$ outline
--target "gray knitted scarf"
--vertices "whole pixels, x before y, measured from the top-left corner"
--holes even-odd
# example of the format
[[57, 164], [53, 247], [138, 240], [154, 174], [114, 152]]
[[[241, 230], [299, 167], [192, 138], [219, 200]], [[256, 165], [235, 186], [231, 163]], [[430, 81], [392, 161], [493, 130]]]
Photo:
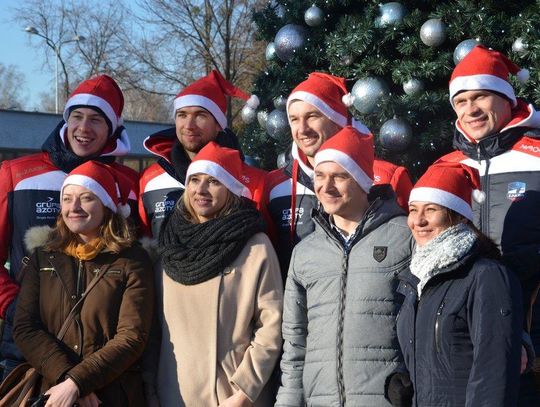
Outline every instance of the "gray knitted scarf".
[[420, 280], [417, 287], [419, 297], [421, 296], [422, 290], [428, 281], [433, 277], [439, 274], [441, 270], [457, 262], [465, 256], [470, 251], [477, 239], [476, 235], [470, 227], [462, 222], [447, 229], [423, 246], [417, 246], [415, 251], [412, 256], [410, 267], [410, 272]]

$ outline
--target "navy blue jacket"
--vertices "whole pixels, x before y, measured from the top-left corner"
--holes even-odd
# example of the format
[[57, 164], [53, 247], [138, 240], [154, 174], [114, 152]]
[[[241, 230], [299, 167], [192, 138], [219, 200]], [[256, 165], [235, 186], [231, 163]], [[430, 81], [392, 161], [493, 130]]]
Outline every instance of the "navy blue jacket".
[[408, 271], [401, 274], [398, 290], [406, 297], [398, 317], [397, 325], [398, 337], [407, 369], [414, 387], [413, 405], [425, 407], [431, 406], [506, 407], [515, 406], [518, 397], [521, 344], [521, 325], [523, 314], [519, 283], [516, 277], [497, 262], [480, 256], [477, 249], [473, 248], [465, 258], [437, 274], [425, 286], [419, 300], [416, 287], [419, 280]]

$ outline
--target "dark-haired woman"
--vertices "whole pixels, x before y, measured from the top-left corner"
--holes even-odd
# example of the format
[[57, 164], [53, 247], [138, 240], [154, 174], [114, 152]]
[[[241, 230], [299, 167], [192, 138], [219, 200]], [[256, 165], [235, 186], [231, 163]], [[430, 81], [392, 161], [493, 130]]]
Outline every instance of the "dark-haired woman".
[[[25, 357], [43, 376], [42, 391], [49, 396], [46, 407], [71, 407], [76, 404], [81, 407], [114, 406], [145, 406], [141, 371], [139, 361], [148, 338], [153, 309], [154, 289], [151, 263], [145, 251], [134, 242], [135, 236], [125, 221], [130, 212], [127, 203], [130, 183], [113, 168], [100, 163], [89, 161], [75, 169], [68, 175], [61, 190], [61, 213], [54, 228], [31, 229], [26, 238], [36, 249], [26, 265], [14, 323], [15, 342]], [[82, 303], [78, 306], [65, 334], [60, 338], [56, 338], [70, 311], [82, 297]]]
[[[431, 166], [416, 184], [410, 195], [408, 223], [417, 245], [411, 261], [410, 273], [402, 274], [399, 289], [406, 297], [397, 321], [398, 336], [403, 353], [407, 372], [396, 373], [387, 380], [388, 398], [396, 405], [432, 406], [507, 407], [516, 405], [520, 370], [522, 306], [519, 284], [516, 278], [499, 263], [499, 254], [495, 245], [472, 226], [471, 195], [479, 197], [477, 171], [457, 163], [441, 163]], [[406, 401], [407, 384], [412, 382], [412, 400]]]
[[281, 349], [282, 285], [277, 258], [268, 238], [263, 232], [262, 218], [249, 199], [249, 191], [241, 181], [243, 164], [237, 151], [220, 147], [212, 141], [200, 151], [191, 164], [186, 175], [186, 189], [175, 210], [161, 229], [159, 243], [163, 264], [162, 300], [163, 304], [162, 337], [157, 390], [161, 406], [273, 406], [273, 397], [267, 384]]

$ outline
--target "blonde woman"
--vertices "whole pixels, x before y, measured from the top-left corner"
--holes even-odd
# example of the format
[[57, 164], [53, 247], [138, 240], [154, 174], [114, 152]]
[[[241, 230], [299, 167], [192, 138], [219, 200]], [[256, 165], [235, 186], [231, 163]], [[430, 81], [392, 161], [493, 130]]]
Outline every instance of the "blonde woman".
[[281, 340], [282, 285], [277, 257], [268, 238], [263, 232], [262, 218], [249, 199], [250, 193], [241, 181], [243, 164], [237, 151], [220, 147], [213, 141], [202, 149], [188, 168], [183, 198], [160, 231], [159, 242], [163, 265], [163, 294], [162, 337], [157, 392], [161, 406], [223, 406], [272, 406], [274, 398], [267, 383], [280, 354]]

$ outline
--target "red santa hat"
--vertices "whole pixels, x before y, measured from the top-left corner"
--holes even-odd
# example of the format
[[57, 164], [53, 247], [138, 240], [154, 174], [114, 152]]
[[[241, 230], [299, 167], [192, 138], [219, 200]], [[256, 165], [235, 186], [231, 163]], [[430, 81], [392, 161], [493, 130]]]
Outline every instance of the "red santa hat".
[[286, 108], [288, 115], [290, 106], [295, 100], [303, 101], [314, 106], [323, 114], [332, 121], [341, 127], [351, 125], [362, 133], [371, 133], [365, 125], [353, 119], [348, 110], [349, 105], [345, 103], [348, 99], [347, 95], [349, 95], [346, 85], [345, 78], [334, 76], [326, 73], [318, 72], [314, 72], [309, 74], [307, 79], [294, 88], [287, 100]]
[[202, 148], [194, 158], [188, 168], [186, 175], [186, 186], [191, 175], [202, 173], [213, 177], [223, 184], [229, 191], [238, 196], [243, 196], [251, 199], [251, 194], [249, 190], [243, 182], [243, 163], [239, 151], [221, 146], [212, 141]]
[[111, 124], [111, 134], [113, 134], [119, 126], [123, 124], [122, 116], [122, 112], [124, 105], [124, 99], [122, 91], [116, 82], [110, 77], [106, 75], [99, 75], [84, 81], [72, 92], [67, 101], [64, 109], [63, 116], [64, 120], [67, 122], [72, 107], [77, 106], [89, 106], [97, 108], [102, 112]]
[[453, 100], [454, 96], [463, 91], [476, 90], [485, 90], [497, 92], [505, 96], [512, 102], [512, 106], [515, 107], [517, 102], [513, 87], [509, 82], [509, 74], [515, 75], [520, 81], [525, 82], [529, 77], [529, 72], [525, 69], [521, 69], [503, 54], [497, 51], [489, 49], [482, 45], [477, 45], [461, 60], [455, 68], [452, 74], [449, 86], [450, 96], [450, 101], [453, 107]]
[[190, 106], [196, 106], [203, 107], [211, 113], [222, 128], [227, 128], [227, 123], [226, 115], [227, 107], [227, 103], [226, 96], [231, 96], [245, 100], [247, 105], [253, 109], [257, 108], [259, 104], [259, 98], [255, 95], [250, 96], [226, 80], [217, 70], [213, 70], [210, 74], [194, 82], [182, 90], [176, 97], [174, 101], [174, 109], [175, 113], [179, 109]]
[[370, 134], [363, 134], [351, 126], [346, 126], [332, 137], [325, 141], [315, 156], [315, 168], [321, 163], [330, 161], [338, 164], [349, 173], [362, 189], [367, 193], [373, 184], [374, 175], [373, 171], [374, 153], [373, 136]]
[[480, 179], [478, 170], [456, 162], [437, 162], [428, 168], [426, 172], [417, 182], [411, 192], [409, 199], [409, 203], [416, 201], [429, 202], [443, 206], [458, 213], [472, 221], [473, 215], [471, 204], [473, 199], [477, 202], [481, 203], [485, 199], [485, 195], [480, 189]]
[[111, 166], [95, 161], [87, 161], [70, 172], [64, 181], [62, 188], [62, 195], [64, 188], [68, 185], [76, 185], [81, 186], [89, 190], [97, 196], [104, 205], [112, 211], [121, 215], [122, 217], [127, 218], [130, 213], [130, 207], [128, 203], [128, 199], [131, 189], [131, 184], [128, 178]]

